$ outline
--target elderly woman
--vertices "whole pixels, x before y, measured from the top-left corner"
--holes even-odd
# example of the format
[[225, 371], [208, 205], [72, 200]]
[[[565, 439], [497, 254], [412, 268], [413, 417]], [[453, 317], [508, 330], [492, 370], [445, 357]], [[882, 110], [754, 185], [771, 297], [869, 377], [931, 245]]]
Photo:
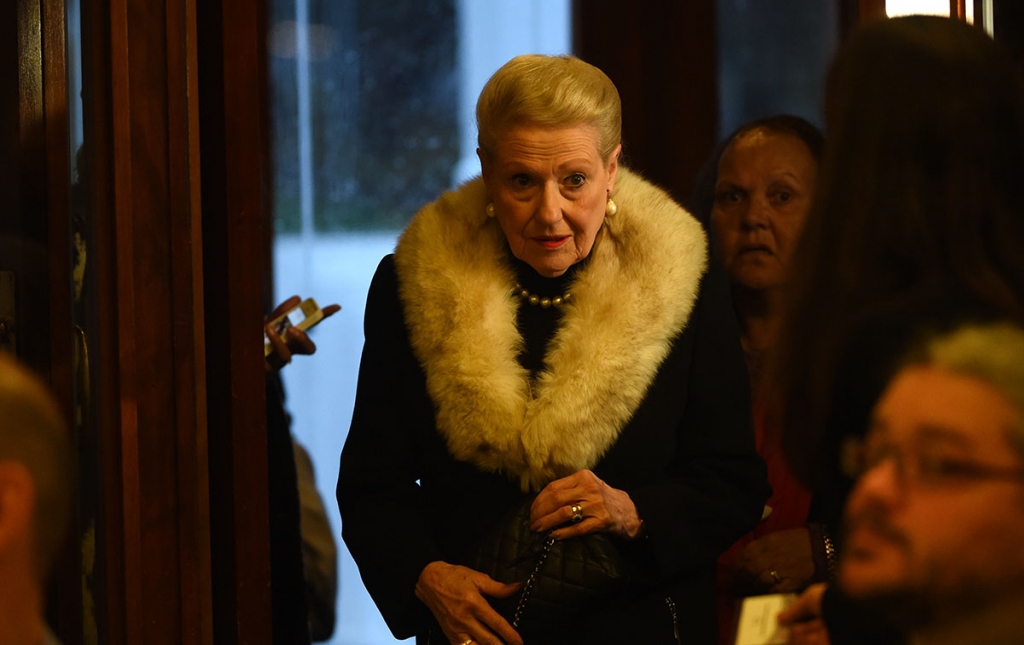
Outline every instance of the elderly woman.
[[457, 562], [499, 518], [534, 494], [529, 528], [565, 541], [596, 532], [610, 536], [636, 575], [613, 596], [552, 626], [532, 642], [620, 642], [709, 643], [715, 641], [713, 567], [716, 556], [758, 521], [767, 493], [764, 466], [754, 451], [745, 368], [723, 274], [708, 265], [706, 240], [700, 225], [661, 191], [619, 165], [621, 110], [616, 88], [601, 71], [573, 57], [520, 56], [506, 64], [487, 82], [477, 105], [482, 176], [421, 209], [402, 236], [394, 255], [383, 259], [371, 286], [366, 310], [365, 343], [352, 426], [342, 455], [338, 491], [344, 537], [369, 591], [395, 636], [435, 643], [522, 643], [522, 637], [488, 601], [521, 594], [519, 584], [502, 584]]
[[835, 554], [829, 531], [819, 523], [809, 521], [811, 493], [794, 479], [781, 453], [781, 429], [766, 418], [763, 396], [764, 360], [775, 347], [777, 331], [781, 323], [790, 256], [801, 233], [815, 191], [824, 142], [821, 132], [806, 120], [792, 115], [778, 115], [755, 120], [739, 128], [720, 146], [712, 173], [703, 179], [703, 194], [695, 195], [696, 212], [709, 222], [714, 249], [728, 274], [754, 398], [754, 425], [758, 451], [766, 463], [772, 491], [766, 515], [756, 529], [742, 538], [719, 559], [720, 615], [720, 643], [733, 643], [736, 596], [801, 590], [814, 580], [826, 580], [830, 553]]

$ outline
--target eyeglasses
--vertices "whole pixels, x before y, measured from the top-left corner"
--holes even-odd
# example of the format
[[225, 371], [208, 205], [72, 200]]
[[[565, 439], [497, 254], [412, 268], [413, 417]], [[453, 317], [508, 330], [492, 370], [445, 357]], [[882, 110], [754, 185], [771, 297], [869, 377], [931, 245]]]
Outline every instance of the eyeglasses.
[[844, 444], [842, 455], [842, 466], [845, 474], [856, 479], [887, 461], [892, 461], [897, 481], [904, 487], [912, 486], [932, 488], [961, 485], [980, 481], [1007, 481], [1024, 483], [1024, 469], [987, 465], [950, 454], [949, 448], [931, 446], [927, 444], [908, 450], [890, 442], [867, 439], [851, 439]]

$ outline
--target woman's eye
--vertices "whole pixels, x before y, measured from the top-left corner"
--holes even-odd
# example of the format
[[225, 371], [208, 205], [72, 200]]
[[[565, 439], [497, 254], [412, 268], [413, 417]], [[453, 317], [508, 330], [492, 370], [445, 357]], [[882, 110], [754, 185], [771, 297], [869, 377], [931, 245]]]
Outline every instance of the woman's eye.
[[566, 177], [566, 184], [572, 187], [579, 187], [583, 185], [586, 181], [586, 177], [579, 173], [575, 173]]
[[717, 194], [716, 201], [719, 203], [725, 205], [738, 203], [741, 198], [739, 191], [724, 191]]
[[797, 195], [796, 191], [786, 186], [777, 186], [769, 190], [768, 194], [771, 201], [774, 203], [782, 205], [786, 204], [796, 199]]
[[530, 183], [530, 179], [527, 175], [523, 174], [518, 174], [513, 176], [512, 180], [515, 186], [520, 187], [527, 187]]

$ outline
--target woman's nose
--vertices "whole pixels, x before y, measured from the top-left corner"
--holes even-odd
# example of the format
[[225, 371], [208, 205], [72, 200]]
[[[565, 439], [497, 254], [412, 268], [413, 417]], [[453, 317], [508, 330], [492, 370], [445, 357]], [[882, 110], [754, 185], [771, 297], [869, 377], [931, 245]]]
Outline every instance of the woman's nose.
[[769, 226], [770, 220], [770, 205], [766, 199], [762, 197], [754, 197], [749, 203], [743, 213], [742, 220], [743, 225], [748, 228], [765, 228]]
[[554, 182], [549, 182], [545, 184], [540, 197], [537, 209], [536, 218], [541, 221], [546, 223], [557, 222], [562, 218], [562, 197], [558, 187]]

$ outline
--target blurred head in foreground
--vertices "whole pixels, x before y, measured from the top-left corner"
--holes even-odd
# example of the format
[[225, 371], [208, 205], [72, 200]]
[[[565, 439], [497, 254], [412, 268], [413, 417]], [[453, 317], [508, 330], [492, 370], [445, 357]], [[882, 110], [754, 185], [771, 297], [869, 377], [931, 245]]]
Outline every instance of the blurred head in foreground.
[[62, 549], [70, 520], [74, 487], [74, 464], [67, 426], [54, 399], [45, 386], [35, 375], [11, 357], [0, 352], [0, 642], [25, 643], [43, 642], [44, 625], [42, 617], [43, 593], [48, 576]]
[[1024, 454], [1024, 329], [1006, 324], [970, 324], [925, 340], [908, 355], [874, 408], [865, 440], [847, 446], [847, 463], [860, 473], [846, 507], [846, 533], [839, 571], [839, 584], [849, 596], [873, 604], [914, 633], [957, 633], [967, 625], [974, 637], [1013, 625], [1013, 631], [1024, 626]]

